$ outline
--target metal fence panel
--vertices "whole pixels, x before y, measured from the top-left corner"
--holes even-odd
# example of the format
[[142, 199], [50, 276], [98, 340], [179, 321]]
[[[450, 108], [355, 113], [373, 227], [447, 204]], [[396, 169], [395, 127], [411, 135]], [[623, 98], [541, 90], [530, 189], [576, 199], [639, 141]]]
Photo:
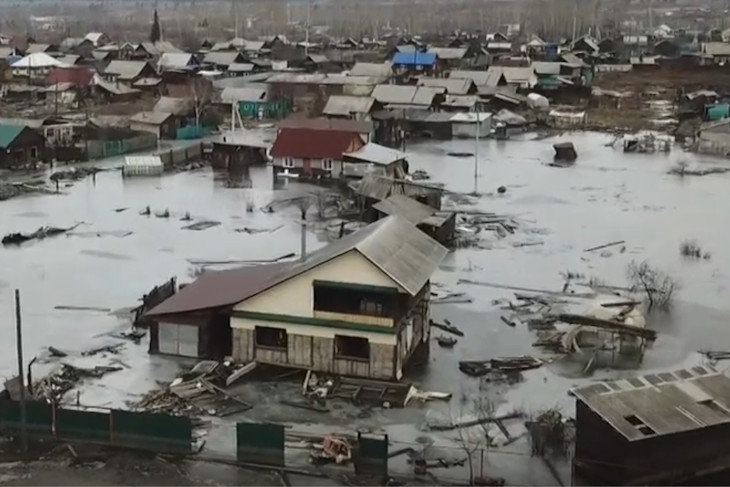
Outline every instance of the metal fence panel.
[[192, 448], [192, 424], [189, 418], [155, 413], [134, 412], [115, 410], [112, 413], [112, 422], [113, 434], [112, 441], [114, 445], [149, 450], [182, 453], [190, 453]]
[[102, 412], [58, 408], [56, 411], [56, 434], [59, 439], [109, 443], [110, 439], [110, 413]]
[[[50, 404], [43, 402], [30, 400], [26, 402], [26, 430], [30, 436], [43, 438], [52, 437], [53, 433], [53, 409]], [[0, 433], [5, 434], [12, 434], [21, 430], [20, 411], [20, 402], [11, 400], [2, 400], [0, 403]]]
[[284, 429], [282, 425], [258, 423], [237, 423], [237, 457], [239, 461], [259, 464], [279, 466], [284, 466], [285, 462]]
[[386, 434], [379, 438], [372, 438], [358, 433], [358, 446], [355, 457], [355, 469], [357, 474], [387, 475], [388, 469], [388, 438]]

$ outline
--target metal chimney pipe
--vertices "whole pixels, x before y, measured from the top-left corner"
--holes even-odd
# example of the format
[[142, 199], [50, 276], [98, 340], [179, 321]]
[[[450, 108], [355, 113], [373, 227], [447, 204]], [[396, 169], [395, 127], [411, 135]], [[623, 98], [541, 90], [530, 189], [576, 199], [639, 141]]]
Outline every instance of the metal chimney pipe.
[[300, 259], [303, 263], [306, 259], [306, 215], [307, 211], [305, 207], [302, 207], [301, 212], [301, 231], [300, 254]]

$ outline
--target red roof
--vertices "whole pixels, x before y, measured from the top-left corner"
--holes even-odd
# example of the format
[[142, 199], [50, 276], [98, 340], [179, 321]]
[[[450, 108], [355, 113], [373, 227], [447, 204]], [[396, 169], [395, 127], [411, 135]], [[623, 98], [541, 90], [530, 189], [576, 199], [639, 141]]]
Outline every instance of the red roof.
[[271, 151], [272, 157], [286, 157], [308, 159], [341, 159], [344, 153], [359, 149], [364, 143], [357, 132], [332, 130], [320, 130], [308, 128], [281, 128]]
[[92, 69], [84, 67], [60, 67], [52, 70], [48, 75], [48, 79], [51, 84], [66, 83], [72, 83], [77, 87], [87, 87], [90, 83], [93, 77], [94, 73]]

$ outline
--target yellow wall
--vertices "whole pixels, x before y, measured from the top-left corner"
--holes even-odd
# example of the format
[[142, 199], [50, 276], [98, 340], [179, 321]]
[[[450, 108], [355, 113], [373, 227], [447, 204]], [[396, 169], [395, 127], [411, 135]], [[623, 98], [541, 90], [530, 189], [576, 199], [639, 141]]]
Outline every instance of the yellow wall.
[[370, 343], [374, 343], [395, 346], [397, 342], [397, 335], [393, 334], [388, 334], [368, 332], [357, 330], [351, 330], [318, 326], [288, 323], [268, 321], [236, 317], [232, 315], [230, 323], [231, 328], [236, 329], [245, 329], [252, 330], [257, 326], [285, 329], [289, 335], [298, 335], [328, 338], [334, 339], [335, 335], [367, 338]]
[[[397, 287], [400, 292], [406, 292], [377, 267], [356, 251], [353, 250], [345, 254], [293, 278], [236, 305], [233, 310], [315, 318], [313, 307], [313, 281], [321, 280], [387, 287]], [[381, 324], [385, 326], [393, 326], [392, 320], [372, 319], [368, 317], [361, 317], [346, 319], [344, 314], [335, 313], [336, 317], [324, 316], [319, 312], [317, 317], [372, 324]], [[235, 326], [233, 318], [231, 325]], [[292, 325], [298, 327], [303, 325]], [[357, 336], [361, 336], [359, 331]]]

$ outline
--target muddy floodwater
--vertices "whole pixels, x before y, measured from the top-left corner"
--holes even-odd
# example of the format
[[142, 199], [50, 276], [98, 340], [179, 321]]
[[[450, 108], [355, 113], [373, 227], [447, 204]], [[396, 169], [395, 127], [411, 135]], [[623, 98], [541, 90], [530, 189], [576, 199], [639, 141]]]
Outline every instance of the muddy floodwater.
[[[423, 388], [455, 394], [450, 403], [417, 404], [402, 410], [371, 411], [367, 414], [344, 405], [325, 418], [318, 413], [296, 411], [296, 429], [323, 431], [359, 428], [387, 431], [394, 445], [431, 443], [440, 456], [460, 457], [455, 432], [423, 432], [423, 423], [462, 417], [479, 382], [458, 372], [457, 361], [523, 354], [540, 355], [531, 345], [536, 336], [524, 327], [509, 328], [502, 321], [494, 300], [513, 297], [515, 291], [458, 283], [460, 279], [560, 291], [566, 271], [597, 278], [611, 285], [626, 286], [626, 264], [647, 259], [676, 278], [681, 287], [671, 312], [650, 316], [649, 321], [660, 337], [646, 352], [640, 371], [671, 370], [698, 362], [697, 349], [726, 347], [730, 337], [727, 322], [730, 257], [726, 212], [730, 204], [730, 174], [679, 178], [666, 172], [680, 160], [692, 165], [723, 165], [723, 160], [699, 157], [676, 149], [668, 154], [627, 154], [608, 146], [613, 137], [586, 132], [543, 139], [530, 135], [506, 141], [479, 141], [478, 197], [448, 197], [447, 206], [512, 215], [520, 222], [519, 230], [505, 238], [487, 237], [481, 248], [460, 249], [448, 256], [433, 280], [474, 299], [470, 304], [434, 304], [431, 311], [437, 320], [447, 318], [467, 334], [451, 349], [441, 349], [433, 342], [429, 365], [410, 377]], [[229, 189], [207, 169], [152, 178], [122, 179], [119, 171], [104, 172], [61, 189], [64, 194], [20, 198], [0, 203], [0, 234], [33, 231], [44, 225], [64, 227], [80, 223], [73, 233], [0, 249], [0, 312], [5, 322], [0, 343], [0, 376], [11, 377], [16, 369], [14, 329], [13, 289], [21, 289], [25, 360], [38, 356], [37, 374], [50, 365], [46, 347], [51, 345], [70, 354], [69, 360], [78, 365], [107, 365], [110, 359], [123, 364], [123, 370], [81, 387], [81, 403], [121, 408], [162, 381], [172, 380], [181, 365], [177, 360], [146, 355], [146, 339], [139, 345], [128, 343], [117, 356], [81, 357], [84, 350], [120, 341], [111, 335], [130, 326], [125, 310], [135, 305], [144, 291], [176, 275], [181, 281], [191, 280], [196, 260], [269, 260], [299, 250], [299, 225], [295, 209], [282, 209], [271, 215], [258, 209], [303, 187], [296, 184], [274, 191], [270, 168], [251, 169], [252, 189]], [[528, 413], [557, 406], [570, 416], [574, 403], [567, 393], [569, 388], [595, 379], [636, 374], [636, 370], [599, 370], [585, 378], [573, 364], [560, 361], [526, 373], [521, 384], [494, 386], [488, 393], [497, 399], [499, 413], [519, 409]], [[474, 190], [474, 159], [451, 157], [450, 152], [474, 152], [474, 141], [411, 143], [408, 147], [411, 169], [423, 169], [452, 192], [469, 193]], [[553, 484], [559, 482], [543, 463], [530, 458], [525, 438], [502, 448], [487, 452], [489, 474], [505, 477], [510, 485]], [[279, 395], [296, 394], [296, 386], [251, 384], [245, 400], [257, 405], [241, 417], [292, 422], [293, 411], [278, 404]], [[555, 141], [572, 141], [579, 155], [576, 165], [568, 168], [549, 167]], [[232, 435], [221, 420], [215, 420], [207, 448], [216, 453], [232, 448]], [[697, 241], [710, 258], [690, 260], [680, 257], [679, 244], [689, 239]], [[183, 229], [186, 211], [195, 220], [215, 220], [221, 224], [201, 231]], [[436, 473], [443, 479], [464, 479], [465, 470], [457, 467]], [[622, 246], [590, 253], [584, 250], [613, 241], [626, 241]], [[394, 469], [407, 470], [405, 456], [391, 460]], [[562, 482], [569, 482], [568, 465], [557, 465]], [[307, 241], [310, 250], [323, 244], [312, 233]], [[524, 425], [512, 424], [514, 437], [524, 432]], [[252, 234], [238, 230], [245, 228], [274, 230]], [[60, 306], [101, 308], [94, 310], [56, 309]], [[154, 215], [169, 209], [169, 219]], [[139, 215], [149, 205], [153, 215]], [[508, 188], [504, 194], [496, 193], [499, 185]]]

